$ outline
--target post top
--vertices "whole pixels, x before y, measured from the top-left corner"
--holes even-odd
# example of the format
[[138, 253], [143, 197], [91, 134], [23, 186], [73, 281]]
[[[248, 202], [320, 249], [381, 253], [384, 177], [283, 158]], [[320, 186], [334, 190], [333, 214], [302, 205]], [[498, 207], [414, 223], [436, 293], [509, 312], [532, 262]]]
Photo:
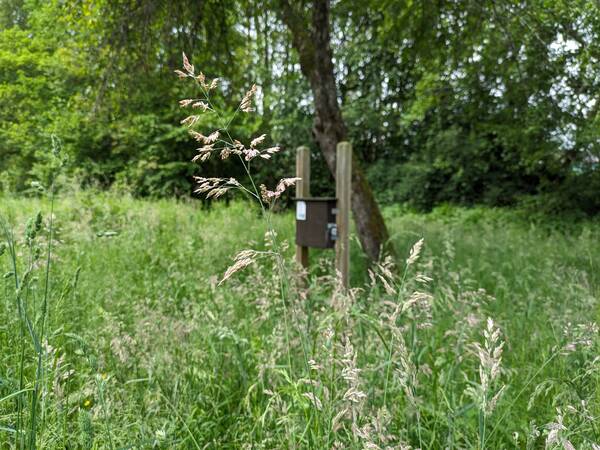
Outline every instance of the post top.
[[352, 145], [350, 142], [346, 141], [341, 141], [337, 143], [336, 149], [339, 151], [352, 151]]

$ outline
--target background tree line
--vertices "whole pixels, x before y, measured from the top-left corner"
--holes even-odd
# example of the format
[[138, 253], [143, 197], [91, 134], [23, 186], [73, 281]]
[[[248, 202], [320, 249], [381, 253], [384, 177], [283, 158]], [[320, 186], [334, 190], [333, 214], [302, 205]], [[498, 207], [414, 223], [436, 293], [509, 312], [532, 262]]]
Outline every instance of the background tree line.
[[[600, 212], [600, 119], [598, 100], [600, 81], [600, 7], [595, 0], [448, 1], [423, 0], [335, 0], [330, 7], [330, 35], [338, 99], [349, 136], [380, 203], [406, 202], [423, 210], [444, 202], [499, 205], [527, 204], [553, 212], [569, 210], [591, 214]], [[310, 80], [304, 75], [285, 0], [214, 0], [180, 1], [146, 0], [5, 0], [0, 3], [0, 184], [2, 191], [26, 192], [32, 180], [46, 180], [51, 169], [48, 160], [50, 135], [58, 135], [70, 160], [70, 176], [84, 186], [114, 187], [140, 195], [190, 195], [192, 174], [217, 175], [217, 165], [192, 166], [193, 145], [179, 121], [183, 117], [176, 100], [193, 94], [173, 76], [184, 50], [208, 77], [221, 77], [225, 93], [236, 100], [222, 107], [233, 108], [251, 83], [259, 84], [258, 114], [239, 124], [238, 136], [268, 132], [270, 140], [286, 149], [280, 166], [269, 165], [262, 177], [273, 180], [292, 169], [295, 146], [316, 145], [313, 130], [314, 103]], [[320, 153], [315, 151], [314, 193], [327, 193], [332, 181]], [[312, 1], [290, 1], [297, 15], [311, 15]]]

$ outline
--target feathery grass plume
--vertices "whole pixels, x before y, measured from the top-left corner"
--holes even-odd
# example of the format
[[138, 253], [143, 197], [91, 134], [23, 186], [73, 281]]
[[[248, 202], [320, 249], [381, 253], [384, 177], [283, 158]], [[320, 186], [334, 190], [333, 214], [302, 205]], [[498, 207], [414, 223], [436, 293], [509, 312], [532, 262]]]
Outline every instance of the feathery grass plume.
[[389, 429], [392, 421], [392, 417], [387, 408], [383, 407], [378, 409], [374, 415], [372, 415], [362, 428], [357, 431], [363, 442], [363, 447], [366, 449], [379, 450], [395, 448], [404, 449], [409, 449], [412, 447], [401, 444], [390, 446], [395, 439], [395, 437], [389, 433], [388, 429]]
[[308, 398], [311, 403], [318, 411], [322, 411], [323, 407], [321, 400], [312, 392], [307, 392], [302, 394], [304, 397]]
[[227, 179], [221, 178], [216, 178], [194, 177], [195, 180], [198, 184], [197, 188], [193, 191], [196, 193], [202, 193], [206, 194], [206, 198], [219, 198], [231, 189], [241, 189], [242, 187], [240, 183], [236, 179], [232, 178]]
[[[359, 376], [361, 371], [357, 365], [357, 357], [349, 335], [342, 336], [342, 346], [343, 352], [341, 360], [342, 366], [341, 376], [347, 383], [348, 387], [343, 396], [343, 398], [355, 406], [353, 412], [358, 412], [366, 396], [360, 387], [361, 382]], [[353, 414], [354, 419], [355, 414]]]
[[[391, 259], [386, 258], [371, 270], [370, 279], [371, 295], [376, 295], [380, 329], [387, 332], [389, 337], [383, 365], [386, 367], [383, 379], [383, 406], [389, 408], [388, 397], [398, 391], [402, 392], [409, 406], [406, 410], [408, 420], [415, 422], [420, 447], [422, 446], [421, 425], [421, 415], [422, 401], [418, 393], [421, 375], [428, 375], [432, 372], [428, 365], [418, 362], [419, 344], [419, 331], [430, 328], [432, 323], [432, 295], [416, 288], [425, 288], [431, 279], [419, 271], [413, 278], [408, 276], [410, 267], [416, 263], [420, 255], [423, 244], [422, 238], [413, 245], [403, 273], [399, 275]], [[383, 286], [383, 293], [378, 289], [378, 285]]]
[[[175, 71], [182, 78], [192, 78], [202, 91], [203, 97], [195, 99], [184, 99], [179, 102], [182, 107], [190, 106], [215, 113], [222, 123], [221, 127], [206, 135], [193, 129], [200, 121], [200, 115], [191, 115], [183, 119], [182, 124], [188, 126], [190, 135], [204, 146], [197, 149], [198, 154], [193, 157], [192, 162], [203, 162], [209, 159], [213, 153], [218, 153], [222, 160], [228, 159], [232, 155], [236, 155], [248, 176], [251, 186], [245, 186], [235, 178], [216, 178], [194, 177], [197, 184], [194, 193], [205, 194], [207, 198], [217, 198], [223, 195], [233, 188], [241, 191], [248, 195], [259, 203], [264, 213], [267, 224], [270, 228], [271, 220], [268, 216], [277, 199], [291, 186], [298, 180], [294, 178], [285, 178], [280, 181], [274, 191], [268, 190], [264, 185], [260, 185], [260, 191], [252, 176], [249, 163], [258, 157], [268, 160], [281, 149], [276, 146], [260, 150], [259, 146], [266, 140], [266, 134], [253, 138], [248, 148], [238, 139], [234, 139], [229, 132], [229, 128], [239, 111], [248, 113], [254, 111], [252, 107], [252, 101], [256, 94], [258, 89], [255, 83], [245, 94], [238, 108], [230, 118], [223, 117], [215, 108], [211, 100], [210, 92], [218, 87], [218, 78], [213, 79], [211, 83], [207, 83], [206, 78], [201, 71], [196, 77], [194, 67], [183, 52], [183, 71]], [[251, 263], [248, 258], [237, 259], [226, 273], [221, 283], [237, 272]], [[272, 252], [266, 253], [276, 257], [280, 269], [284, 266], [279, 248], [274, 248]], [[265, 203], [269, 208], [265, 209]]]
[[423, 246], [424, 240], [422, 237], [420, 240], [416, 242], [412, 248], [411, 248], [409, 256], [406, 261], [407, 266], [413, 265], [419, 258], [421, 251]]
[[498, 401], [502, 395], [505, 389], [505, 384], [498, 389], [495, 388], [501, 373], [501, 366], [504, 343], [501, 339], [501, 332], [492, 319], [488, 317], [486, 327], [483, 332], [484, 340], [483, 347], [478, 341], [472, 345], [472, 349], [479, 359], [479, 382], [474, 382], [464, 392], [471, 397], [479, 409], [479, 443], [480, 449], [484, 449], [486, 440], [486, 420], [492, 413], [496, 407]]
[[257, 91], [257, 87], [254, 83], [250, 90], [246, 92], [239, 106], [240, 110], [247, 113], [255, 111], [253, 107], [252, 109], [252, 100], [255, 96]]
[[234, 264], [229, 267], [226, 271], [218, 285], [222, 284], [227, 280], [234, 274], [255, 262], [258, 252], [251, 250], [243, 250], [237, 254], [234, 258]]
[[396, 282], [396, 277], [395, 273], [396, 269], [394, 261], [392, 257], [388, 255], [381, 261], [375, 264], [374, 267], [368, 269], [368, 274], [370, 281], [371, 289], [375, 288], [379, 282], [381, 282], [387, 295], [395, 297], [398, 293], [397, 287], [395, 286]]
[[182, 124], [187, 126], [188, 127], [192, 127], [200, 120], [200, 116], [198, 115], [190, 115], [182, 120], [181, 123]]
[[220, 134], [219, 130], [217, 130], [207, 136], [205, 136], [202, 134], [193, 130], [190, 130], [190, 134], [199, 142], [203, 143], [206, 145], [212, 144], [216, 142], [219, 138]]
[[263, 134], [258, 137], [253, 139], [250, 144], [251, 148], [255, 148], [256, 146], [260, 144], [265, 140], [266, 136], [266, 134]]
[[419, 317], [419, 321], [416, 325], [418, 329], [427, 328], [432, 326], [431, 321], [431, 305], [433, 298], [431, 294], [419, 291], [414, 291], [405, 302], [401, 304], [400, 314], [404, 313], [410, 310], [416, 311], [415, 316]]
[[564, 450], [575, 450], [575, 448], [571, 442], [564, 436], [564, 432], [568, 431], [563, 422], [563, 414], [560, 408], [557, 408], [556, 422], [552, 422], [547, 424], [545, 428], [549, 431], [548, 432], [545, 443], [545, 448], [548, 449], [554, 448], [556, 445], [560, 445]]
[[201, 101], [195, 101], [192, 105], [193, 108], [198, 108], [203, 110], [204, 111], [212, 110], [212, 108], [206, 102], [199, 100]]
[[216, 130], [204, 138], [204, 143], [208, 145], [208, 144], [212, 144], [214, 143], [219, 139], [220, 135], [220, 131], [218, 130]]
[[367, 396], [361, 387], [360, 370], [357, 365], [357, 356], [351, 341], [349, 334], [345, 334], [340, 337], [340, 342], [335, 344], [338, 350], [335, 354], [334, 359], [341, 369], [340, 377], [345, 383], [345, 387], [343, 388], [337, 413], [333, 418], [331, 424], [332, 430], [335, 434], [343, 426], [346, 420], [349, 420], [350, 429], [354, 435], [358, 436], [357, 431], [360, 427], [361, 414]]
[[563, 334], [567, 339], [567, 343], [563, 346], [562, 353], [567, 354], [574, 352], [578, 349], [590, 349], [594, 343], [595, 338], [597, 338], [600, 329], [597, 323], [594, 322], [582, 323], [574, 325], [569, 321], [563, 328]]
[[287, 188], [294, 185], [298, 181], [300, 181], [300, 178], [286, 178], [279, 181], [274, 191], [269, 191], [263, 183], [260, 187], [261, 191], [261, 197], [265, 203], [270, 204], [276, 200], [280, 198]]
[[190, 63], [188, 58], [185, 53], [182, 52], [183, 64], [183, 66], [185, 70], [189, 76], [194, 76], [194, 66], [191, 64]]
[[395, 351], [394, 356], [396, 368], [393, 372], [409, 403], [417, 414], [419, 413], [419, 399], [417, 395], [417, 388], [419, 383], [418, 378], [418, 370], [414, 363], [408, 348], [405, 342], [404, 336], [396, 330], [395, 337]]
[[501, 339], [501, 332], [492, 319], [488, 318], [485, 330], [483, 331], [484, 341], [483, 347], [479, 342], [474, 343], [472, 347], [479, 360], [479, 383], [474, 386], [469, 387], [466, 391], [478, 405], [485, 415], [489, 416], [495, 408], [497, 403], [506, 386], [501, 386], [501, 388], [494, 393], [492, 392], [495, 384], [499, 377], [501, 372], [502, 355], [504, 343]]
[[184, 79], [188, 77], [188, 74], [180, 70], [175, 70], [174, 72], [177, 74], [180, 79]]

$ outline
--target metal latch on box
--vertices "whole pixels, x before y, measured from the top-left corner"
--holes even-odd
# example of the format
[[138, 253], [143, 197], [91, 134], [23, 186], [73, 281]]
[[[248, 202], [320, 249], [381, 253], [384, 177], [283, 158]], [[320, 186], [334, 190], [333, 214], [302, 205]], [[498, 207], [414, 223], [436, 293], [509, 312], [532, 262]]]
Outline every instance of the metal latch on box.
[[332, 241], [336, 241], [338, 236], [337, 231], [337, 224], [333, 223], [328, 223], [327, 226], [327, 231]]

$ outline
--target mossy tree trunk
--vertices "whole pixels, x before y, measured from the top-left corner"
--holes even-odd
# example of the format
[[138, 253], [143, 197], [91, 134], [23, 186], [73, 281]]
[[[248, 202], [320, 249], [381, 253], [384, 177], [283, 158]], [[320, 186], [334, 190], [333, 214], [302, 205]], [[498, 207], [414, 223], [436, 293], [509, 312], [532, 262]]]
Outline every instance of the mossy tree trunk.
[[[348, 139], [348, 133], [338, 101], [338, 92], [335, 78], [330, 41], [329, 0], [313, 0], [309, 5], [301, 1], [279, 0], [282, 19], [291, 33], [293, 46], [298, 51], [302, 74], [309, 80], [314, 99], [315, 115], [313, 130], [314, 136], [332, 173], [335, 177], [336, 143]], [[354, 155], [352, 166], [352, 211], [361, 244], [368, 257], [374, 261], [378, 259], [382, 248], [388, 244], [389, 235], [382, 215], [359, 161]], [[308, 5], [312, 11], [312, 16], [304, 12]]]

